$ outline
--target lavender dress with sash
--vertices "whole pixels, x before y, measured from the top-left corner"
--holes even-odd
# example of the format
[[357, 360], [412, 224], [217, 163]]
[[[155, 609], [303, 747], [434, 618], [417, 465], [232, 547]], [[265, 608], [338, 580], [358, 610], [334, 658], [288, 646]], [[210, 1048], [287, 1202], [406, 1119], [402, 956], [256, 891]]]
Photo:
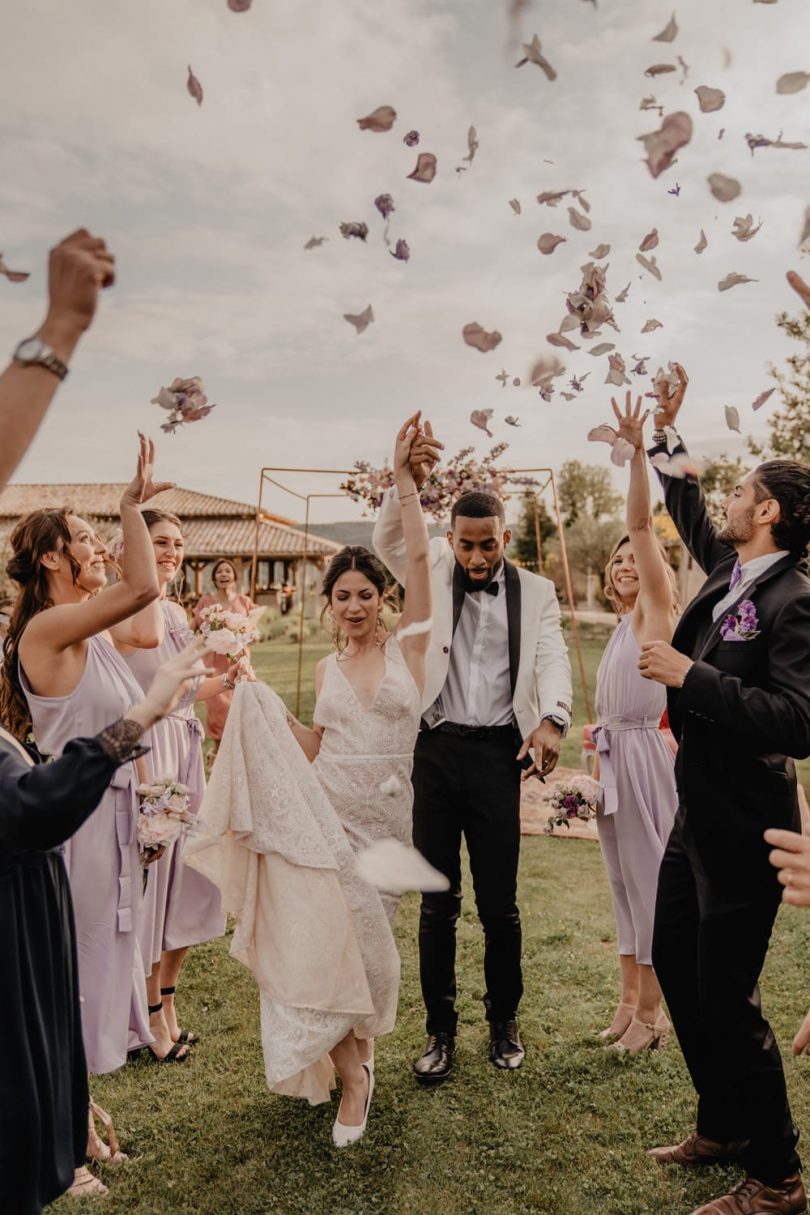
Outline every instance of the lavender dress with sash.
[[600, 780], [604, 793], [604, 806], [597, 816], [598, 834], [611, 891], [620, 955], [633, 955], [640, 964], [651, 965], [652, 934], [659, 868], [677, 809], [674, 761], [658, 725], [667, 703], [665, 686], [642, 677], [638, 669], [639, 646], [632, 629], [632, 612], [621, 619], [602, 656], [596, 680], [597, 749], [600, 759]]
[[[160, 960], [161, 952], [198, 944], [224, 935], [225, 923], [219, 890], [203, 875], [185, 865], [181, 858], [184, 834], [148, 870], [139, 933], [141, 951], [148, 974]], [[190, 791], [190, 809], [197, 814], [205, 791], [202, 725], [193, 710], [197, 682], [185, 694], [172, 713], [151, 729], [152, 752], [145, 757], [151, 778], [168, 777], [188, 786]], [[194, 639], [181, 608], [164, 600], [161, 605], [164, 622], [164, 639], [160, 647], [132, 651], [124, 659], [144, 692], [148, 688], [157, 668], [188, 645]]]
[[[126, 1062], [130, 1022], [135, 1026], [142, 1043], [154, 1041], [149, 1031], [143, 963], [138, 941], [141, 870], [137, 837], [137, 775], [134, 761], [118, 766], [98, 807], [64, 846], [64, 858], [71, 886], [76, 929], [83, 1040], [89, 1072], [99, 1074], [114, 1070]], [[30, 710], [37, 747], [42, 753], [59, 756], [68, 742], [75, 737], [93, 737], [142, 699], [142, 691], [110, 641], [96, 635], [88, 640], [85, 667], [77, 686], [67, 696], [49, 697], [33, 694], [21, 666], [20, 679]]]

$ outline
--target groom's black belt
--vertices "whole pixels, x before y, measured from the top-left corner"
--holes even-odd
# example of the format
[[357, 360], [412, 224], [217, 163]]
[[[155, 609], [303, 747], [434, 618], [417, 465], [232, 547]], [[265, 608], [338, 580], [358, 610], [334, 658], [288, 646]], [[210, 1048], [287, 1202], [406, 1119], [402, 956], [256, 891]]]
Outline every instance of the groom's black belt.
[[517, 727], [513, 724], [498, 726], [476, 726], [444, 721], [436, 726], [431, 730], [423, 724], [421, 728], [422, 732], [436, 733], [440, 732], [454, 736], [480, 740], [491, 738], [492, 739], [516, 735]]

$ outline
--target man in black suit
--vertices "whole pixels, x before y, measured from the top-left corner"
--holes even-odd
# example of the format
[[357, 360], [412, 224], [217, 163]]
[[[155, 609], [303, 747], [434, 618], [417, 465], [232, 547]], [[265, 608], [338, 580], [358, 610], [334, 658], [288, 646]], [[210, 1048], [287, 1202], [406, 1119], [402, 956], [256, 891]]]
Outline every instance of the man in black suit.
[[[724, 502], [725, 525], [718, 531], [711, 522], [697, 477], [661, 475], [667, 508], [681, 537], [708, 578], [678, 624], [671, 646], [658, 641], [643, 646], [639, 664], [642, 674], [668, 686], [669, 719], [679, 743], [676, 771], [680, 807], [660, 869], [652, 959], [698, 1096], [697, 1129], [683, 1143], [650, 1152], [659, 1163], [690, 1167], [738, 1159], [747, 1177], [727, 1195], [699, 1208], [695, 1215], [790, 1215], [808, 1210], [781, 1060], [771, 1028], [761, 1012], [758, 983], [781, 893], [762, 832], [769, 827], [798, 829], [799, 814], [793, 758], [810, 755], [810, 581], [799, 568], [810, 540], [810, 467], [781, 459], [760, 465]], [[667, 458], [667, 427], [674, 426], [688, 380], [679, 366], [679, 387], [671, 398], [664, 390], [656, 412], [653, 457]], [[680, 441], [672, 456], [686, 453]]]

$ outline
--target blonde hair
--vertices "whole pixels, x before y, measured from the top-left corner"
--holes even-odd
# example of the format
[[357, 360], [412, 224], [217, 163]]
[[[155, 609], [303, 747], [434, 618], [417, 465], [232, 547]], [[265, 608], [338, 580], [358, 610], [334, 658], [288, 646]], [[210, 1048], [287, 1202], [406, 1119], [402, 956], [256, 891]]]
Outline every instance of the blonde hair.
[[[612, 575], [612, 568], [615, 557], [621, 547], [626, 543], [632, 544], [631, 537], [626, 533], [614, 544], [605, 567], [603, 578], [603, 594], [619, 618], [626, 609], [624, 602], [614, 586]], [[656, 539], [657, 544], [665, 565], [671, 586], [673, 608], [677, 615], [681, 609], [679, 590], [675, 572], [668, 560], [666, 550], [660, 540]]]

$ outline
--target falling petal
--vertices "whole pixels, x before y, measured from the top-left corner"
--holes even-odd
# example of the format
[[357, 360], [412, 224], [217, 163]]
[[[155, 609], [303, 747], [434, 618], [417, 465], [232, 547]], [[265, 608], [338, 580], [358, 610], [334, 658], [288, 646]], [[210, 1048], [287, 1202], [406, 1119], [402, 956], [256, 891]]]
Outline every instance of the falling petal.
[[524, 66], [527, 62], [531, 62], [542, 69], [549, 81], [553, 82], [556, 78], [557, 74], [555, 70], [542, 54], [542, 46], [536, 33], [529, 44], [522, 44], [524, 55], [515, 66], [520, 67]]
[[663, 106], [658, 104], [655, 97], [651, 95], [642, 99], [639, 109], [643, 111], [658, 111], [659, 117], [663, 118], [664, 108]]
[[732, 201], [740, 195], [742, 187], [739, 181], [719, 173], [712, 173], [707, 180], [712, 194], [718, 201], [725, 202]]
[[18, 283], [26, 281], [30, 276], [30, 272], [23, 272], [10, 270], [5, 264], [3, 260], [3, 254], [0, 252], [0, 275], [4, 276], [11, 282]]
[[[423, 635], [432, 631], [433, 621], [432, 616], [428, 618], [397, 629], [396, 634], [398, 640], [404, 639], [411, 636]], [[381, 784], [381, 791], [384, 791]]]
[[492, 433], [488, 428], [488, 424], [494, 412], [491, 408], [483, 410], [473, 410], [469, 419], [472, 424], [486, 433], [491, 438], [493, 437]]
[[805, 210], [803, 229], [799, 241], [799, 247], [810, 241], [810, 206], [807, 206]]
[[564, 399], [568, 401], [574, 400], [577, 394], [567, 392], [562, 390], [561, 394]]
[[364, 311], [358, 314], [343, 314], [343, 318], [354, 326], [358, 335], [364, 332], [368, 325], [375, 320], [372, 306], [370, 304]]
[[779, 135], [776, 139], [771, 139], [762, 135], [746, 134], [745, 138], [752, 155], [752, 157], [757, 148], [768, 147], [792, 150], [806, 150], [808, 145], [800, 141], [786, 141], [782, 139], [781, 131]]
[[506, 424], [515, 427], [519, 426], [520, 424], [519, 418], [511, 415], [507, 415], [504, 420]]
[[581, 231], [586, 231], [592, 229], [592, 221], [585, 215], [578, 211], [573, 207], [568, 207], [569, 220], [572, 227]]
[[508, 200], [511, 208], [516, 215], [521, 215], [521, 205], [519, 200], [517, 198]]
[[642, 253], [649, 251], [657, 247], [659, 243], [659, 238], [657, 229], [654, 229], [645, 236], [640, 244], [639, 249]]
[[543, 233], [539, 239], [538, 237], [537, 246], [540, 252], [545, 255], [551, 254], [560, 243], [565, 243], [567, 238], [549, 233]]
[[403, 143], [409, 147], [417, 146], [419, 142], [420, 138], [419, 132], [415, 130], [410, 130], [403, 138]]
[[519, 377], [515, 377], [512, 381], [512, 386], [515, 387], [520, 387], [521, 385], [521, 381]]
[[635, 454], [635, 448], [632, 443], [622, 437], [618, 437], [611, 450], [611, 461], [615, 466], [624, 467], [628, 461], [632, 459]]
[[612, 447], [617, 438], [617, 433], [613, 428], [606, 424], [602, 424], [588, 431], [587, 440], [591, 442], [603, 442], [607, 443]]
[[615, 349], [615, 344], [604, 342], [598, 344], [587, 351], [591, 356], [598, 357], [608, 353]]
[[150, 403], [156, 404], [165, 409], [170, 410], [174, 410], [176, 406], [176, 400], [175, 393], [165, 387], [161, 387], [155, 398], [152, 398]]
[[675, 13], [673, 13], [672, 17], [663, 30], [651, 39], [652, 41], [668, 43], [674, 40], [678, 33], [678, 28], [676, 20]]
[[677, 182], [674, 187], [667, 190], [667, 193], [676, 197], [679, 197], [680, 193], [680, 186]]
[[395, 109], [389, 105], [384, 105], [377, 108], [371, 113], [357, 121], [360, 130], [369, 130], [375, 133], [387, 132], [392, 128], [397, 116]]
[[615, 297], [615, 302], [620, 303], [625, 302], [630, 289], [631, 283], [628, 283]]
[[700, 109], [702, 113], [709, 113], [717, 111], [724, 107], [726, 96], [723, 90], [703, 85], [696, 88], [694, 91], [698, 98]]
[[707, 247], [708, 243], [707, 238], [702, 228], [700, 231], [700, 237], [698, 242], [694, 248], [694, 252], [697, 254], [701, 254]]
[[586, 200], [583, 190], [572, 190], [571, 192], [573, 197], [576, 198], [585, 213], [590, 213], [591, 209], [591, 204]]
[[580, 320], [578, 316], [567, 314], [562, 320], [558, 328], [558, 332], [561, 334], [580, 328]]
[[794, 94], [804, 89], [810, 81], [810, 74], [802, 71], [797, 71], [782, 75], [778, 80], [776, 86], [776, 92], [779, 94]]
[[654, 277], [661, 282], [662, 279], [661, 272], [657, 264], [657, 260], [654, 256], [649, 258], [640, 253], [636, 253], [635, 257], [637, 261], [641, 265]]
[[368, 235], [368, 225], [364, 222], [347, 222], [339, 224], [339, 229], [344, 239], [355, 238], [359, 239], [365, 242]]
[[506, 373], [505, 369], [502, 369], [499, 375], [495, 377], [496, 381], [501, 383], [502, 388], [505, 388], [509, 377], [508, 373]]
[[396, 210], [392, 196], [388, 193], [384, 193], [377, 196], [374, 200], [374, 204], [383, 219], [387, 220], [390, 214]]
[[546, 336], [546, 340], [553, 346], [566, 349], [570, 351], [575, 351], [581, 348], [572, 342], [562, 334], [558, 333], [551, 333]]
[[419, 153], [416, 166], [412, 173], [408, 175], [408, 179], [427, 184], [433, 180], [436, 174], [437, 168], [437, 159], [435, 155], [431, 153]]
[[596, 260], [601, 260], [609, 255], [611, 246], [603, 243], [597, 246], [595, 250], [591, 251], [588, 255]]
[[384, 892], [397, 895], [410, 891], [433, 892], [446, 891], [450, 885], [449, 880], [431, 865], [418, 850], [393, 838], [377, 839], [376, 841], [358, 851], [356, 858], [357, 869], [362, 880]]
[[568, 189], [561, 191], [549, 191], [543, 192], [537, 196], [537, 200], [538, 204], [543, 205], [556, 206], [558, 202], [570, 192]]
[[550, 387], [551, 380], [565, 373], [565, 366], [557, 356], [546, 356], [539, 359], [532, 368], [529, 379], [532, 386], [545, 386]]
[[329, 238], [325, 237], [319, 237], [313, 236], [307, 241], [303, 247], [306, 250], [308, 250], [319, 247]]
[[641, 330], [641, 333], [644, 334], [655, 331], [655, 330], [663, 327], [662, 323], [654, 318], [647, 320]]
[[676, 65], [670, 64], [655, 64], [646, 69], [644, 75], [651, 78], [664, 74], [674, 72], [677, 70]]
[[757, 281], [746, 276], [735, 272], [731, 272], [722, 280], [718, 282], [718, 290], [722, 292], [727, 290], [737, 285]]
[[750, 213], [743, 217], [736, 217], [733, 222], [732, 235], [742, 242], [746, 242], [752, 239], [758, 233], [762, 226], [763, 221], [761, 219], [758, 225], [754, 226], [752, 215]]
[[187, 89], [192, 98], [197, 102], [198, 106], [201, 106], [203, 101], [203, 91], [202, 86], [189, 65], [188, 68]]
[[693, 131], [693, 125], [690, 116], [681, 110], [665, 116], [659, 130], [637, 137], [643, 143], [647, 154], [646, 161], [652, 177], [656, 178], [671, 165], [678, 150], [690, 142]]
[[650, 356], [640, 356], [634, 355], [632, 356], [635, 361], [634, 365], [631, 369], [631, 373], [638, 376], [646, 377], [648, 374], [646, 363]]
[[752, 403], [752, 410], [757, 411], [761, 408], [775, 391], [775, 387], [761, 392]]
[[464, 342], [482, 352], [488, 352], [499, 346], [503, 336], [497, 331], [487, 332], [479, 323], [469, 323], [463, 327], [462, 334]]
[[682, 75], [680, 83], [683, 84], [688, 76], [689, 72], [689, 67], [681, 56], [677, 54], [676, 58], [678, 64], [682, 70]]
[[408, 243], [405, 239], [401, 238], [397, 240], [394, 251], [389, 251], [391, 256], [399, 260], [407, 262], [410, 257], [410, 251]]
[[609, 370], [604, 382], [612, 384], [618, 387], [632, 383], [626, 375], [625, 362], [621, 354], [616, 353], [608, 355]]
[[707, 461], [691, 456], [686, 453], [680, 453], [670, 458], [662, 452], [651, 458], [651, 463], [665, 475], [679, 479], [683, 478], [689, 475], [700, 476], [707, 466]]
[[253, 0], [227, 0], [228, 8], [232, 11], [238, 13], [246, 12], [251, 6]]
[[725, 405], [724, 410], [726, 424], [729, 429], [741, 434], [740, 425], [740, 415], [738, 409], [733, 406]]
[[463, 159], [472, 163], [476, 152], [479, 147], [479, 143], [475, 126], [470, 126], [468, 130], [467, 140], [468, 148], [468, 154]]

